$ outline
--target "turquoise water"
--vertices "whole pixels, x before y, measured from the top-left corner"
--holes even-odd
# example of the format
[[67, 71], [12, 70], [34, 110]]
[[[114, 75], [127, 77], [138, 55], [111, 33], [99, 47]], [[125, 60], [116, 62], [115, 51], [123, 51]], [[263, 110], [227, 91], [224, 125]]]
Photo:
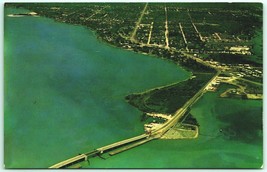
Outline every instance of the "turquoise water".
[[130, 93], [144, 91], [151, 88], [168, 84], [189, 78], [190, 73], [172, 63], [153, 57], [143, 55], [109, 46], [97, 40], [94, 33], [83, 27], [58, 23], [50, 19], [39, 17], [7, 17], [7, 14], [26, 12], [25, 10], [11, 9], [5, 9], [4, 44], [4, 78], [5, 89], [4, 102], [5, 112], [4, 123], [4, 139], [5, 151], [4, 159], [6, 168], [45, 168], [79, 153], [87, 152], [102, 146], [143, 133], [143, 126], [140, 120], [141, 112], [125, 102], [124, 97]]
[[[115, 48], [98, 41], [92, 32], [83, 27], [57, 23], [50, 19], [29, 17], [13, 18], [5, 16], [5, 34], [4, 38], [5, 48], [5, 82], [5, 134], [4, 138], [5, 152], [4, 158], [6, 167], [11, 168], [45, 168], [53, 164], [83, 152], [87, 152], [110, 143], [143, 133], [143, 126], [140, 120], [141, 112], [124, 102], [124, 96], [133, 92], [138, 92], [155, 87], [186, 79], [191, 75], [174, 64], [155, 58]], [[262, 101], [257, 101], [219, 98], [218, 95], [227, 87], [223, 85], [217, 93], [206, 93], [192, 108], [191, 113], [198, 121], [200, 125], [200, 134], [197, 139], [189, 140], [155, 140], [112, 157], [104, 154], [105, 160], [98, 157], [90, 159], [90, 165], [84, 164], [86, 168], [259, 168], [262, 164]], [[6, 9], [5, 14], [13, 13], [19, 10]]]
[[[192, 107], [191, 113], [198, 121], [200, 125], [200, 134], [197, 139], [189, 140], [156, 140], [114, 156], [108, 157], [106, 154], [107, 160], [103, 160], [99, 158], [91, 159], [89, 167], [94, 168], [104, 167], [105, 168], [116, 168], [120, 167], [127, 168], [131, 167], [132, 168], [260, 168], [263, 162], [262, 128], [262, 101], [257, 101], [220, 98], [219, 95], [228, 86], [221, 86], [219, 92], [214, 93], [208, 92]], [[219, 132], [221, 128], [223, 132]]]

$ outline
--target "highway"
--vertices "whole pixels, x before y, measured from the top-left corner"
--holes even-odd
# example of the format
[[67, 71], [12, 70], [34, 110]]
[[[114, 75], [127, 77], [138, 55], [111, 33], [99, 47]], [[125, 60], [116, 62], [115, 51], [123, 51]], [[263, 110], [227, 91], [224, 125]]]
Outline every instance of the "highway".
[[130, 40], [134, 42], [136, 42], [135, 37], [137, 31], [143, 17], [143, 15], [144, 15], [148, 5], [148, 4], [147, 2], [142, 12], [141, 13], [141, 14], [137, 22], [136, 21], [136, 25], [131, 35], [131, 36]]
[[134, 137], [124, 140], [108, 145], [100, 148], [96, 149], [97, 150], [101, 153], [102, 153], [109, 150], [114, 148], [117, 147], [133, 142], [135, 142], [135, 141], [143, 139], [148, 137], [148, 135], [147, 134], [144, 134]]
[[[174, 126], [175, 126], [181, 117], [183, 117], [190, 107], [202, 96], [205, 91], [205, 89], [220, 73], [220, 71], [216, 69], [217, 73], [191, 98], [180, 108], [170, 117], [166, 117], [163, 115], [158, 114], [157, 116], [167, 119], [167, 121], [158, 127], [153, 130], [148, 134], [143, 134], [123, 140], [101, 147], [87, 153], [80, 154], [51, 166], [50, 168], [66, 168], [83, 161], [86, 161], [90, 157], [96, 156], [104, 153], [127, 145], [129, 149], [130, 148], [135, 146], [135, 144], [138, 145], [145, 143], [150, 140], [157, 139], [161, 137], [169, 130]], [[155, 44], [150, 44], [151, 37], [153, 28], [153, 22], [151, 23], [150, 28], [149, 36], [147, 44], [140, 43], [140, 45], [144, 45], [150, 47], [156, 47], [165, 48], [169, 49], [169, 42], [168, 37], [169, 35], [168, 26], [167, 9], [165, 6], [165, 13], [166, 17], [165, 24], [165, 40], [166, 46]], [[191, 54], [187, 53], [189, 51], [187, 45], [188, 43], [181, 23], [179, 23], [179, 27], [183, 37], [184, 43], [186, 44], [186, 48], [187, 52], [181, 52], [181, 53], [189, 58], [193, 59], [202, 64], [208, 66], [213, 67], [203, 60], [195, 57]], [[130, 38], [125, 38], [130, 40], [133, 42], [137, 42], [135, 36], [144, 15], [147, 9], [148, 3], [146, 3], [136, 24], [132, 33], [131, 34]], [[188, 12], [193, 26], [195, 30], [199, 36], [201, 41], [203, 41], [202, 35], [198, 32], [197, 28], [193, 22], [189, 12]], [[128, 150], [127, 148], [123, 147], [122, 150]], [[121, 151], [116, 150], [114, 154]]]
[[218, 71], [215, 76], [198, 91], [193, 97], [184, 104], [184, 106], [177, 110], [171, 120], [168, 121], [162, 125], [159, 129], [152, 131], [151, 135], [155, 137], [155, 138], [159, 138], [177, 123], [180, 118], [186, 113], [188, 108], [194, 104], [202, 95], [204, 93], [204, 89], [221, 73]]
[[58, 163], [48, 168], [63, 168], [69, 166], [73, 164], [75, 164], [82, 161], [86, 161], [87, 159], [87, 155], [83, 154], [80, 154], [80, 155], [73, 157], [64, 161]]
[[179, 119], [187, 112], [188, 108], [194, 104], [202, 95], [204, 93], [204, 89], [220, 74], [219, 70], [216, 75], [197, 92], [190, 100], [185, 103], [183, 107], [182, 107], [176, 111], [171, 119], [170, 119], [160, 127], [149, 134], [144, 134], [127, 139], [105, 146], [99, 148], [91, 152], [82, 154], [79, 155], [66, 160], [56, 164], [48, 168], [64, 168], [72, 165], [79, 162], [87, 160], [88, 156], [92, 156], [96, 155], [101, 154], [112, 149], [120, 147], [130, 143], [143, 140], [143, 142], [143, 143], [147, 143], [144, 140], [148, 140], [157, 139], [161, 137], [163, 135], [171, 128], [176, 125]]
[[165, 46], [168, 50], [169, 46], [169, 41], [168, 37], [169, 33], [168, 28], [168, 21], [167, 12], [167, 8], [165, 5], [165, 15], [166, 19], [165, 24], [165, 39], [166, 45]]
[[[110, 144], [106, 146], [101, 147], [92, 151], [88, 153], [81, 154], [56, 164], [48, 168], [65, 168], [82, 161], [86, 161], [88, 157], [89, 157], [101, 154], [115, 148], [117, 148], [133, 142], [141, 141], [141, 143], [146, 143], [145, 139], [146, 140], [148, 140], [157, 139], [164, 135], [169, 129], [176, 125], [179, 119], [187, 112], [188, 108], [194, 104], [202, 95], [205, 91], [204, 90], [220, 73], [219, 69], [217, 72], [210, 80], [210, 81], [205, 84], [197, 93], [180, 108], [175, 112], [173, 116], [169, 119], [161, 126], [154, 130], [152, 130], [150, 134], [142, 134], [131, 138], [116, 142], [117, 143]], [[208, 66], [210, 65], [206, 63], [200, 59], [199, 58], [198, 62]], [[193, 56], [189, 56], [189, 58], [194, 58]], [[184, 53], [187, 55], [189, 54]]]
[[[93, 151], [76, 156], [63, 161], [51, 166], [51, 167], [48, 168], [66, 168], [74, 164], [76, 164], [83, 161], [86, 161], [89, 156], [91, 157], [92, 156], [98, 155], [104, 153], [104, 152], [115, 148], [120, 146], [124, 145], [141, 140], [148, 139], [148, 135], [147, 134], [143, 134], [141, 135], [127, 139], [111, 144], [103, 147], [101, 147]], [[145, 142], [146, 141], [142, 142], [145, 143]]]

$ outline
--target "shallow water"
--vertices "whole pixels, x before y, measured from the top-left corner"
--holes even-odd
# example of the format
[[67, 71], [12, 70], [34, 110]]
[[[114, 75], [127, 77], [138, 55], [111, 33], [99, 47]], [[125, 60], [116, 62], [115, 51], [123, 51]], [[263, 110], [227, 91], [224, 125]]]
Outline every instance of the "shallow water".
[[[263, 150], [261, 129], [262, 123], [262, 101], [245, 100], [235, 99], [220, 98], [219, 94], [229, 86], [221, 85], [219, 92], [214, 93], [208, 92], [192, 107], [191, 114], [197, 119], [200, 126], [200, 134], [197, 139], [187, 140], [156, 140], [114, 156], [108, 157], [106, 154], [107, 160], [103, 160], [99, 158], [90, 159], [90, 168], [97, 168], [101, 167], [108, 168], [166, 168], [260, 168], [263, 162]], [[241, 122], [239, 123], [229, 119], [235, 119], [238, 118]], [[227, 116], [231, 116], [233, 118], [224, 118]], [[223, 132], [219, 132], [221, 128]], [[244, 130], [240, 131], [239, 128]]]
[[[143, 91], [158, 86], [165, 85], [188, 78], [190, 74], [174, 64], [155, 58], [115, 48], [97, 40], [95, 34], [83, 27], [69, 25], [55, 22], [51, 19], [28, 17], [13, 18], [5, 16], [4, 56], [5, 64], [5, 97], [4, 138], [5, 152], [4, 159], [6, 168], [46, 168], [53, 164], [83, 152], [87, 152], [110, 143], [143, 133], [143, 128], [140, 118], [141, 112], [126, 103], [123, 98], [129, 93]], [[257, 168], [262, 165], [262, 101], [218, 98], [219, 93], [227, 87], [223, 85], [217, 93], [206, 93], [192, 108], [191, 113], [198, 121], [200, 125], [200, 134], [198, 138], [193, 140], [155, 140], [112, 157], [102, 155], [108, 159], [92, 158], [86, 168]], [[6, 9], [5, 14], [25, 11], [14, 9]]]
[[[190, 73], [172, 63], [153, 57], [115, 48], [97, 40], [93, 32], [83, 27], [59, 23], [47, 18], [37, 17], [7, 17], [8, 14], [25, 12], [27, 10], [7, 8], [5, 12], [4, 41], [4, 78], [5, 91], [4, 102], [4, 134], [4, 159], [6, 168], [46, 168], [58, 162], [83, 152], [87, 152], [102, 146], [143, 133], [143, 126], [140, 120], [141, 112], [124, 101], [124, 97], [130, 93], [137, 92], [183, 80], [189, 77]], [[106, 165], [99, 164], [98, 168]]]

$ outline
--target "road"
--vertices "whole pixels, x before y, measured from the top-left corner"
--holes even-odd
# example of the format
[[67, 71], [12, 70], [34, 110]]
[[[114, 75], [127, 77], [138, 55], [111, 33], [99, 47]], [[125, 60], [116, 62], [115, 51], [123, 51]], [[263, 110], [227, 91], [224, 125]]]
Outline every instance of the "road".
[[179, 23], [179, 27], [183, 37], [184, 43], [185, 43], [187, 52], [189, 51], [188, 48], [188, 43], [185, 36], [181, 23]]
[[263, 83], [261, 83], [253, 81], [247, 79], [241, 78], [238, 79], [241, 80], [252, 83], [253, 84], [260, 86], [263, 86]]
[[193, 105], [201, 96], [204, 92], [204, 90], [220, 73], [220, 71], [218, 71], [214, 77], [207, 83], [189, 100], [184, 104], [184, 106], [177, 110], [174, 115], [172, 119], [168, 121], [164, 124], [158, 129], [154, 131], [152, 131], [151, 135], [157, 138], [158, 137], [160, 137], [165, 133], [178, 122], [179, 119], [185, 114], [189, 107]]
[[[101, 154], [105, 152], [114, 148], [119, 147], [139, 140], [146, 139], [150, 139], [148, 140], [160, 138], [163, 135], [171, 128], [175, 125], [176, 125], [179, 119], [186, 113], [188, 108], [194, 104], [201, 96], [204, 92], [204, 90], [220, 73], [221, 72], [217, 72], [217, 74], [204, 86], [188, 101], [184, 104], [184, 106], [177, 110], [172, 118], [169, 120], [156, 130], [152, 131], [150, 135], [146, 134], [144, 134], [134, 137], [127, 139], [99, 148], [94, 151], [89, 155]], [[76, 163], [82, 161], [87, 160], [87, 154], [82, 154], [66, 160], [56, 164], [48, 168], [62, 168]]]
[[[201, 96], [204, 92], [204, 90], [220, 73], [220, 71], [217, 71], [216, 75], [208, 82], [189, 100], [179, 109], [174, 113], [173, 117], [156, 129], [152, 131], [148, 136], [148, 134], [144, 134], [127, 139], [118, 142], [105, 146], [99, 148], [89, 153], [82, 154], [66, 160], [56, 164], [48, 168], [63, 168], [79, 162], [87, 160], [87, 158], [90, 154], [90, 156], [101, 154], [112, 149], [134, 142], [147, 139], [151, 140], [153, 139], [157, 139], [164, 135], [169, 129], [176, 125], [179, 119], [187, 112], [188, 108], [194, 104]], [[208, 66], [210, 66], [209, 64], [202, 60], [188, 54], [184, 53], [185, 54], [190, 58], [196, 59], [198, 62]], [[146, 143], [145, 141], [142, 143]]]
[[[259, 86], [263, 86], [263, 83], [252, 81], [241, 77], [235, 76], [236, 78], [234, 79], [239, 80], [243, 80], [243, 81], [251, 83]], [[231, 72], [225, 72], [223, 73], [229, 76], [233, 76], [229, 73]]]
[[148, 135], [147, 134], [144, 134], [134, 137], [124, 140], [108, 145], [100, 148], [96, 149], [97, 150], [101, 153], [102, 153], [111, 149], [115, 148], [116, 147], [120, 147], [118, 146], [124, 145], [129, 143], [134, 142], [138, 140], [140, 140], [148, 137]]
[[152, 36], [153, 24], [155, 22], [151, 22], [149, 35], [148, 38], [147, 44], [150, 44], [151, 36]]
[[80, 155], [73, 157], [64, 161], [58, 163], [48, 168], [63, 168], [73, 163], [77, 163], [78, 162], [87, 160], [87, 155], [83, 154], [80, 154]]
[[141, 15], [138, 20], [132, 34], [130, 40], [134, 42], [136, 41], [135, 38], [136, 33], [140, 24], [144, 14], [147, 8], [148, 4], [147, 2], [146, 4], [141, 14]]
[[220, 69], [218, 68], [217, 68], [211, 65], [207, 62], [201, 59], [196, 57], [193, 55], [183, 51], [181, 51], [181, 53], [189, 58], [196, 60], [195, 61], [204, 65], [212, 68], [216, 70], [217, 71]]
[[204, 40], [197, 28], [193, 22], [192, 18], [188, 10], [187, 12], [189, 17], [191, 21], [191, 23], [193, 26], [201, 41], [204, 42]]
[[[187, 112], [188, 108], [194, 104], [202, 95], [204, 93], [204, 89], [220, 74], [220, 71], [217, 71], [216, 75], [208, 82], [189, 100], [179, 109], [174, 113], [173, 117], [156, 129], [154, 130], [149, 134], [144, 134], [127, 139], [118, 142], [105, 146], [99, 148], [91, 152], [79, 155], [66, 160], [58, 163], [48, 168], [62, 168], [70, 166], [73, 164], [83, 161], [87, 160], [88, 155], [92, 156], [96, 155], [101, 154], [112, 149], [134, 142], [148, 139], [150, 139], [148, 140], [157, 139], [164, 135], [169, 129], [176, 125], [179, 119]], [[204, 64], [209, 66], [209, 64], [200, 59], [196, 58], [200, 63]], [[188, 58], [192, 58], [196, 59], [193, 56], [186, 54], [190, 57]], [[145, 141], [142, 143], [146, 143]]]
[[[177, 110], [171, 119], [170, 119], [160, 127], [149, 134], [144, 134], [127, 139], [118, 142], [105, 146], [99, 148], [91, 152], [82, 154], [58, 163], [48, 168], [63, 168], [79, 162], [87, 160], [87, 155], [93, 156], [94, 155], [101, 154], [112, 149], [134, 142], [148, 139], [150, 140], [159, 138], [163, 135], [171, 128], [176, 125], [179, 119], [187, 112], [188, 108], [194, 104], [201, 96], [204, 92], [204, 89], [220, 74], [219, 70], [216, 75], [204, 86], [189, 100], [184, 104], [184, 106]], [[146, 143], [145, 141], [142, 143]]]
[[167, 11], [167, 7], [165, 7], [165, 18], [166, 16], [165, 25], [165, 38], [166, 46], [164, 47], [169, 48], [169, 42], [168, 37], [169, 33], [168, 28], [168, 22]]

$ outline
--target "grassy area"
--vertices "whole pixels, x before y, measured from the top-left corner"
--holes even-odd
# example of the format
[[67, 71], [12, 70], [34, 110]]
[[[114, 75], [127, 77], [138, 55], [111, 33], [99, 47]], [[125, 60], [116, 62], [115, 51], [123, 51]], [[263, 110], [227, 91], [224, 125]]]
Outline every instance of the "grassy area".
[[263, 94], [263, 86], [262, 85], [258, 85], [247, 82], [245, 82], [246, 86], [245, 90], [247, 93], [256, 94]]
[[199, 125], [195, 117], [190, 113], [187, 115], [183, 116], [181, 120], [179, 120], [183, 122], [181, 123], [188, 124], [199, 126]]
[[208, 59], [214, 59], [212, 60], [217, 61], [221, 63], [232, 64], [252, 64], [250, 65], [261, 67], [262, 65], [262, 61], [258, 62], [256, 62], [252, 56], [245, 55], [233, 54], [212, 54], [205, 58]]
[[165, 113], [169, 114], [173, 113], [178, 109], [181, 107], [193, 96], [212, 78], [213, 74], [195, 74], [195, 78], [190, 79], [186, 81], [159, 89], [155, 89], [141, 94], [133, 94], [126, 96], [126, 100], [132, 105], [136, 107], [140, 110], [144, 112], [148, 112]]
[[[248, 63], [254, 66], [262, 66], [262, 3], [155, 3], [150, 3], [144, 13], [139, 26], [136, 26], [137, 21], [140, 17], [146, 5], [145, 3], [41, 3], [11, 3], [4, 6], [20, 7], [35, 11], [38, 15], [48, 17], [61, 22], [82, 25], [95, 31], [100, 39], [105, 41], [113, 45], [138, 52], [145, 53], [169, 60], [182, 66], [187, 70], [192, 71], [196, 77], [186, 81], [142, 94], [132, 94], [127, 96], [126, 99], [130, 104], [145, 112], [173, 113], [194, 95], [214, 74], [215, 70], [181, 54], [180, 50], [185, 50], [186, 46], [191, 53], [202, 54], [203, 59], [211, 59], [223, 63], [231, 64]], [[252, 55], [223, 54], [219, 52], [236, 45], [242, 46], [247, 45], [252, 49]], [[168, 21], [169, 41], [170, 50], [166, 48], [165, 35], [165, 22]], [[209, 39], [209, 41], [202, 41], [193, 24], [194, 22], [200, 33]], [[136, 41], [129, 39], [135, 27], [138, 27], [135, 37]], [[150, 30], [152, 36], [149, 44], [147, 43]], [[182, 32], [184, 32], [188, 44], [183, 40]], [[214, 36], [214, 32], [220, 35], [220, 40]], [[212, 51], [212, 54], [205, 54], [206, 50]]]
[[262, 63], [263, 59], [263, 35], [262, 31], [256, 31], [256, 32], [252, 40], [253, 43], [252, 50], [253, 55], [252, 60], [259, 63]]
[[[164, 56], [169, 59], [165, 47], [165, 28], [166, 14], [168, 20], [169, 42], [169, 46], [178, 50], [185, 50], [186, 46], [194, 53], [202, 53], [208, 50], [215, 52], [213, 56], [218, 56], [218, 50], [223, 50], [227, 47], [239, 45], [243, 46], [248, 44], [252, 50], [252, 55], [247, 58], [243, 56], [231, 56], [230, 62], [244, 58], [246, 63], [250, 63], [249, 57], [258, 63], [262, 61], [262, 3], [166, 3], [149, 3], [148, 7], [143, 16], [135, 36], [137, 42], [127, 39], [131, 36], [136, 25], [137, 20], [140, 16], [145, 6], [145, 3], [41, 3], [8, 3], [4, 6], [21, 7], [35, 11], [39, 15], [55, 19], [57, 21], [74, 24], [82, 25], [94, 30], [101, 39], [118, 47], [129, 48], [135, 51], [159, 55], [159, 57]], [[200, 33], [209, 39], [209, 41], [202, 42], [192, 24], [194, 22]], [[151, 29], [152, 33], [150, 44], [158, 44], [162, 47], [150, 46], [145, 47], [148, 41], [148, 36]], [[181, 30], [179, 28], [179, 23], [183, 28], [187, 42], [187, 46], [184, 42]], [[223, 39], [214, 38], [214, 33], [217, 33]], [[180, 61], [179, 56], [173, 56], [173, 60]], [[223, 54], [218, 61], [225, 58]], [[145, 44], [140, 46], [139, 42]], [[240, 37], [241, 41], [237, 41]]]
[[259, 78], [250, 76], [246, 76], [243, 78], [254, 82], [263, 83], [263, 78], [261, 77]]

